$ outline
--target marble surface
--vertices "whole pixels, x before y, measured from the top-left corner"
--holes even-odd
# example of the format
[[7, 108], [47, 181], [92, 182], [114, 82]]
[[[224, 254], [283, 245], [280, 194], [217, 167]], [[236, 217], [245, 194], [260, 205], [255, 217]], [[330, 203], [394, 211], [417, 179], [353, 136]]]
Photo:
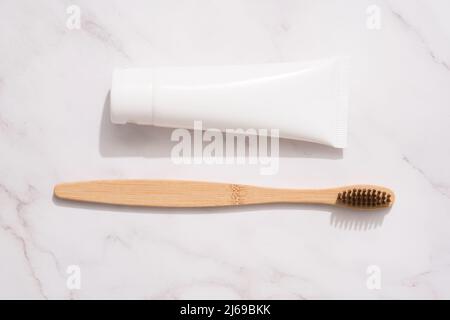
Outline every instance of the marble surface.
[[[0, 1], [0, 298], [63, 299], [124, 298], [150, 299], [215, 298], [307, 299], [366, 298], [450, 299], [450, 18], [450, 3], [444, 0], [338, 1], [30, 1]], [[241, 64], [315, 59], [338, 55], [352, 57], [348, 148], [342, 151], [314, 144], [284, 140], [280, 141], [280, 166], [277, 175], [263, 176], [255, 165], [175, 165], [170, 158], [170, 129], [112, 125], [108, 119], [108, 95], [113, 67], [127, 66]], [[389, 186], [397, 192], [397, 203], [389, 213], [357, 213], [325, 207], [275, 205], [240, 209], [175, 210], [119, 208], [68, 203], [53, 199], [52, 191], [55, 182], [104, 178], [160, 178], [209, 180], [283, 187], [324, 187], [355, 183], [371, 183]], [[67, 286], [73, 265], [80, 269], [80, 288]], [[70, 28], [71, 8], [74, 3], [80, 10], [80, 28]], [[379, 12], [379, 23], [373, 28], [374, 7]], [[367, 285], [375, 275], [380, 287]]]

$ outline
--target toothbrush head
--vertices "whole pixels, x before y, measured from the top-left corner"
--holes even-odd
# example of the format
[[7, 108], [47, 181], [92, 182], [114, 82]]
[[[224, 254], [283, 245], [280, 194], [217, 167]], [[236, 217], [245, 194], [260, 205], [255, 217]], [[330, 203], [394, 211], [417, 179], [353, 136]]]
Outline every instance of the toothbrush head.
[[365, 187], [361, 187], [355, 186], [355, 187], [346, 189], [339, 192], [337, 196], [337, 204], [349, 207], [368, 209], [388, 208], [392, 206], [395, 198], [394, 194], [391, 190], [382, 187], [372, 186], [369, 188]]

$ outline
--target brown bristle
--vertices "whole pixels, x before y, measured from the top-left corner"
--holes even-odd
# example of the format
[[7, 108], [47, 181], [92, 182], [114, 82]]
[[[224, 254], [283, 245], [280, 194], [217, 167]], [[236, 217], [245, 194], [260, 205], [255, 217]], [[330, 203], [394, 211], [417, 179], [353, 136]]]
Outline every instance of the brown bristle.
[[357, 188], [359, 189], [353, 188], [355, 189], [349, 189], [338, 193], [337, 198], [337, 203], [343, 204], [347, 206], [354, 207], [374, 208], [381, 207], [389, 207], [393, 200], [393, 195], [389, 192], [373, 189]]

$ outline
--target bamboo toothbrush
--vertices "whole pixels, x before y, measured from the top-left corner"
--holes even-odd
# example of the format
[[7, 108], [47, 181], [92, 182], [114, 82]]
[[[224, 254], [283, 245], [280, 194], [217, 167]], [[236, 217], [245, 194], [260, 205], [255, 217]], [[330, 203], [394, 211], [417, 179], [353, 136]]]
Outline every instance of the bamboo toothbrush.
[[394, 192], [387, 188], [371, 185], [355, 185], [326, 189], [283, 189], [251, 186], [247, 185], [220, 183], [189, 181], [163, 180], [104, 180], [102, 181], [91, 181], [59, 184], [55, 186], [54, 191], [55, 196], [62, 199], [86, 202], [120, 205], [162, 207], [201, 207], [234, 206], [254, 204], [282, 203], [322, 204], [348, 207], [358, 209], [379, 209], [391, 207], [395, 199]]

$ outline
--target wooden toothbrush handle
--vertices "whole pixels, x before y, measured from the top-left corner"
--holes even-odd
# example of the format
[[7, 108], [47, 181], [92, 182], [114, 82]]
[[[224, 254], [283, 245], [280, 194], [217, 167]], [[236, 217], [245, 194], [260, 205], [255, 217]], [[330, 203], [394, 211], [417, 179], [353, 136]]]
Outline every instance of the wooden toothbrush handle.
[[54, 190], [55, 196], [62, 199], [89, 202], [109, 204], [139, 206], [176, 207], [203, 207], [226, 206], [267, 203], [314, 203], [335, 204], [337, 191], [333, 189], [319, 190], [299, 190], [267, 188], [235, 184], [203, 182], [195, 181], [155, 180], [105, 180], [103, 181], [92, 181], [58, 184]]
[[359, 209], [379, 209], [391, 207], [395, 198], [394, 193], [388, 188], [372, 185], [356, 185], [327, 189], [286, 189], [268, 188], [236, 184], [218, 183], [194, 181], [159, 180], [105, 180], [103, 181], [91, 181], [60, 184], [55, 187], [54, 192], [55, 196], [62, 199], [89, 202], [108, 204], [137, 206], [174, 207], [205, 207], [230, 206], [271, 203], [302, 203], [335, 205]]

